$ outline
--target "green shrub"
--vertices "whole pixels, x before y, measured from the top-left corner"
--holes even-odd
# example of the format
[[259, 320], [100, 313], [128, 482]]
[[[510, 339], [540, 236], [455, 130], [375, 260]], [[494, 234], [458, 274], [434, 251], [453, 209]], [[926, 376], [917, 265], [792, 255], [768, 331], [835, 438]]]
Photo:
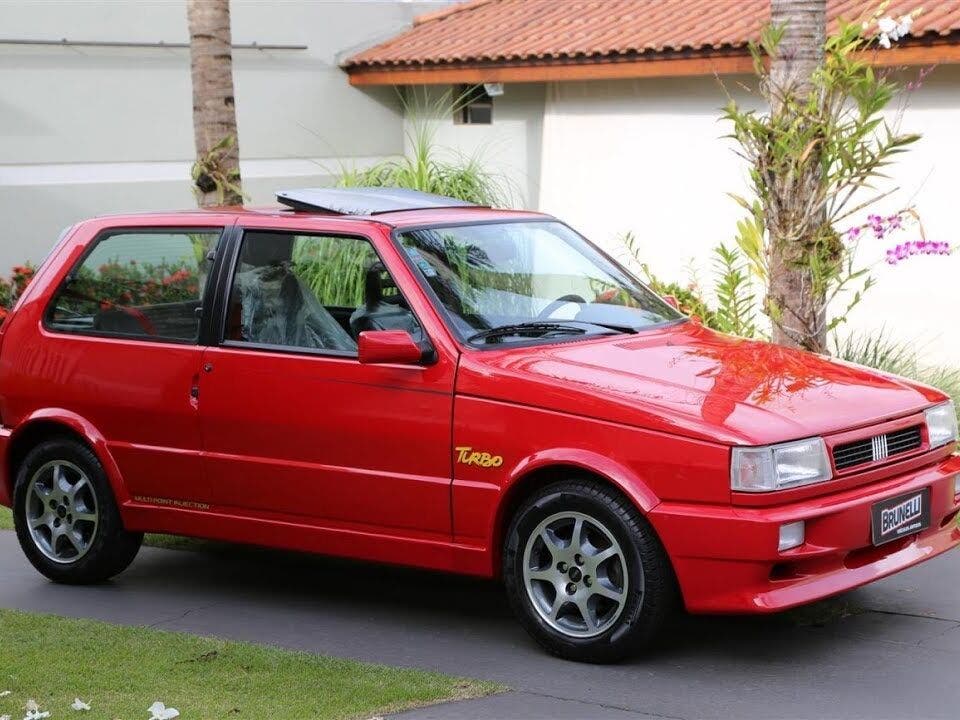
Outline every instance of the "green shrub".
[[[197, 271], [187, 260], [178, 262], [144, 263], [111, 261], [103, 264], [94, 273], [90, 268], [80, 267], [66, 292], [66, 296], [81, 302], [104, 305], [135, 306], [182, 302], [198, 299], [200, 279]], [[79, 313], [88, 314], [97, 311], [95, 307], [88, 311], [75, 308]]]
[[685, 287], [676, 282], [666, 282], [655, 275], [648, 264], [644, 262], [634, 234], [628, 232], [620, 238], [622, 244], [641, 271], [645, 282], [658, 295], [671, 296], [677, 300], [680, 310], [685, 314], [698, 317], [705, 326], [718, 331], [749, 338], [759, 338], [763, 336], [758, 324], [758, 302], [748, 261], [739, 249], [729, 248], [722, 244], [714, 249], [713, 268], [715, 284], [714, 299], [709, 301], [697, 283], [692, 283]]
[[308, 243], [298, 246], [294, 253], [294, 272], [313, 292], [322, 304], [341, 307], [358, 307], [364, 303], [364, 295], [366, 270], [375, 257], [370, 244], [362, 241], [346, 241], [342, 238], [315, 238]]

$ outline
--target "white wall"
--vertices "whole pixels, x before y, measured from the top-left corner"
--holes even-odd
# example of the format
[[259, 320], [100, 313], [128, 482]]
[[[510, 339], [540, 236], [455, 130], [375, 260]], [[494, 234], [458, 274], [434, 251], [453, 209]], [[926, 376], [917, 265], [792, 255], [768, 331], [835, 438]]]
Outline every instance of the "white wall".
[[[548, 87], [544, 121], [540, 208], [562, 218], [603, 246], [619, 254], [618, 236], [627, 231], [635, 232], [649, 266], [664, 279], [688, 279], [691, 266], [705, 282], [710, 276], [710, 250], [720, 242], [732, 243], [740, 208], [724, 193], [745, 191], [745, 170], [723, 136], [729, 129], [717, 119], [726, 97], [714, 78], [565, 83]], [[925, 349], [931, 362], [960, 364], [960, 327], [952, 318], [960, 303], [960, 255], [944, 259], [916, 258], [892, 269], [882, 262], [887, 243], [867, 240], [859, 253], [864, 264], [871, 265], [878, 282], [851, 318], [850, 330], [873, 333], [885, 328], [900, 341], [915, 341]], [[916, 92], [905, 117], [904, 129], [924, 133], [924, 138], [892, 171], [903, 190], [875, 208], [887, 214], [909, 203], [911, 194], [922, 214], [929, 239], [946, 240], [960, 246], [956, 223], [960, 166], [960, 67], [941, 67]], [[737, 87], [737, 78], [726, 80], [726, 86], [747, 104], [752, 99]], [[914, 239], [915, 234], [903, 233], [896, 240]]]
[[[189, 54], [187, 49], [105, 48], [0, 45], [0, 213], [5, 225], [0, 248], [0, 275], [12, 264], [42, 258], [63, 227], [82, 218], [105, 213], [195, 206], [188, 174], [194, 156]], [[234, 50], [235, 88], [244, 186], [253, 204], [270, 203], [277, 188], [327, 183], [347, 158], [365, 161], [402, 152], [402, 115], [393, 89], [360, 90], [349, 86], [346, 74], [337, 66], [338, 54], [380, 40], [403, 29], [417, 13], [436, 8], [436, 3], [390, 1], [232, 0], [232, 27], [234, 43], [305, 44], [308, 50]], [[6, 0], [0, 4], [0, 26], [3, 38], [185, 42], [188, 37], [185, 0]]]
[[[903, 131], [922, 133], [922, 139], [887, 172], [894, 181], [883, 188], [901, 188], [868, 212], [891, 213], [914, 204], [921, 217], [927, 239], [950, 242], [955, 251], [949, 258], [917, 257], [891, 268], [881, 260], [884, 250], [897, 242], [920, 239], [916, 230], [896, 234], [888, 241], [866, 240], [858, 253], [865, 263], [874, 262], [872, 273], [878, 282], [852, 317], [852, 328], [877, 331], [882, 329], [904, 341], [912, 341], [934, 362], [960, 366], [960, 327], [956, 314], [960, 306], [960, 145], [960, 66], [939, 66], [911, 96], [902, 121]], [[890, 113], [891, 123], [896, 120], [895, 113]]]

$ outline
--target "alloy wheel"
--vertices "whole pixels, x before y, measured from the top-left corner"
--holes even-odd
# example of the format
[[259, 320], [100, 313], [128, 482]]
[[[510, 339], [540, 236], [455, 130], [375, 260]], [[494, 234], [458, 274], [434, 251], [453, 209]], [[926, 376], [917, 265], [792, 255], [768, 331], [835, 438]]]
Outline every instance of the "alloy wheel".
[[99, 522], [97, 501], [92, 484], [86, 474], [75, 464], [60, 459], [43, 464], [29, 480], [25, 508], [25, 519], [32, 541], [44, 556], [55, 562], [65, 564], [77, 561], [89, 551], [96, 533]]
[[[628, 598], [629, 579], [625, 555], [619, 543], [607, 527], [597, 519], [583, 513], [570, 511], [553, 514], [542, 521], [529, 536], [523, 554], [523, 579], [528, 596], [539, 616], [553, 629], [569, 637], [586, 638], [597, 636], [612, 627], [623, 611]], [[642, 590], [644, 585], [642, 576], [631, 580]]]

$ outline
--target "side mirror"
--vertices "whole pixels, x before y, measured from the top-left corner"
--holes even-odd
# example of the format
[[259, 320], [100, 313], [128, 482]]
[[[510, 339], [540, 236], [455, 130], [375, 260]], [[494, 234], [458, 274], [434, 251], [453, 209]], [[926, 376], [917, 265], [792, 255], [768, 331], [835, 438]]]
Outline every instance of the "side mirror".
[[361, 364], [393, 364], [416, 365], [421, 363], [424, 358], [424, 352], [407, 331], [401, 330], [374, 330], [360, 332], [358, 343], [358, 359]]
[[680, 310], [679, 303], [676, 297], [672, 295], [665, 295], [661, 297], [665, 302], [676, 310]]

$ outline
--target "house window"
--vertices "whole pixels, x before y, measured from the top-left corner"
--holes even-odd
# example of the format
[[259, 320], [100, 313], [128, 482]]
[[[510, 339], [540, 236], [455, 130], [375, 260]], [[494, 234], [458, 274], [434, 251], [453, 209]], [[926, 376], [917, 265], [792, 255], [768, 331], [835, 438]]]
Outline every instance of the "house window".
[[493, 113], [493, 99], [487, 92], [483, 85], [460, 85], [455, 90], [455, 105], [454, 120], [455, 124], [491, 124]]

